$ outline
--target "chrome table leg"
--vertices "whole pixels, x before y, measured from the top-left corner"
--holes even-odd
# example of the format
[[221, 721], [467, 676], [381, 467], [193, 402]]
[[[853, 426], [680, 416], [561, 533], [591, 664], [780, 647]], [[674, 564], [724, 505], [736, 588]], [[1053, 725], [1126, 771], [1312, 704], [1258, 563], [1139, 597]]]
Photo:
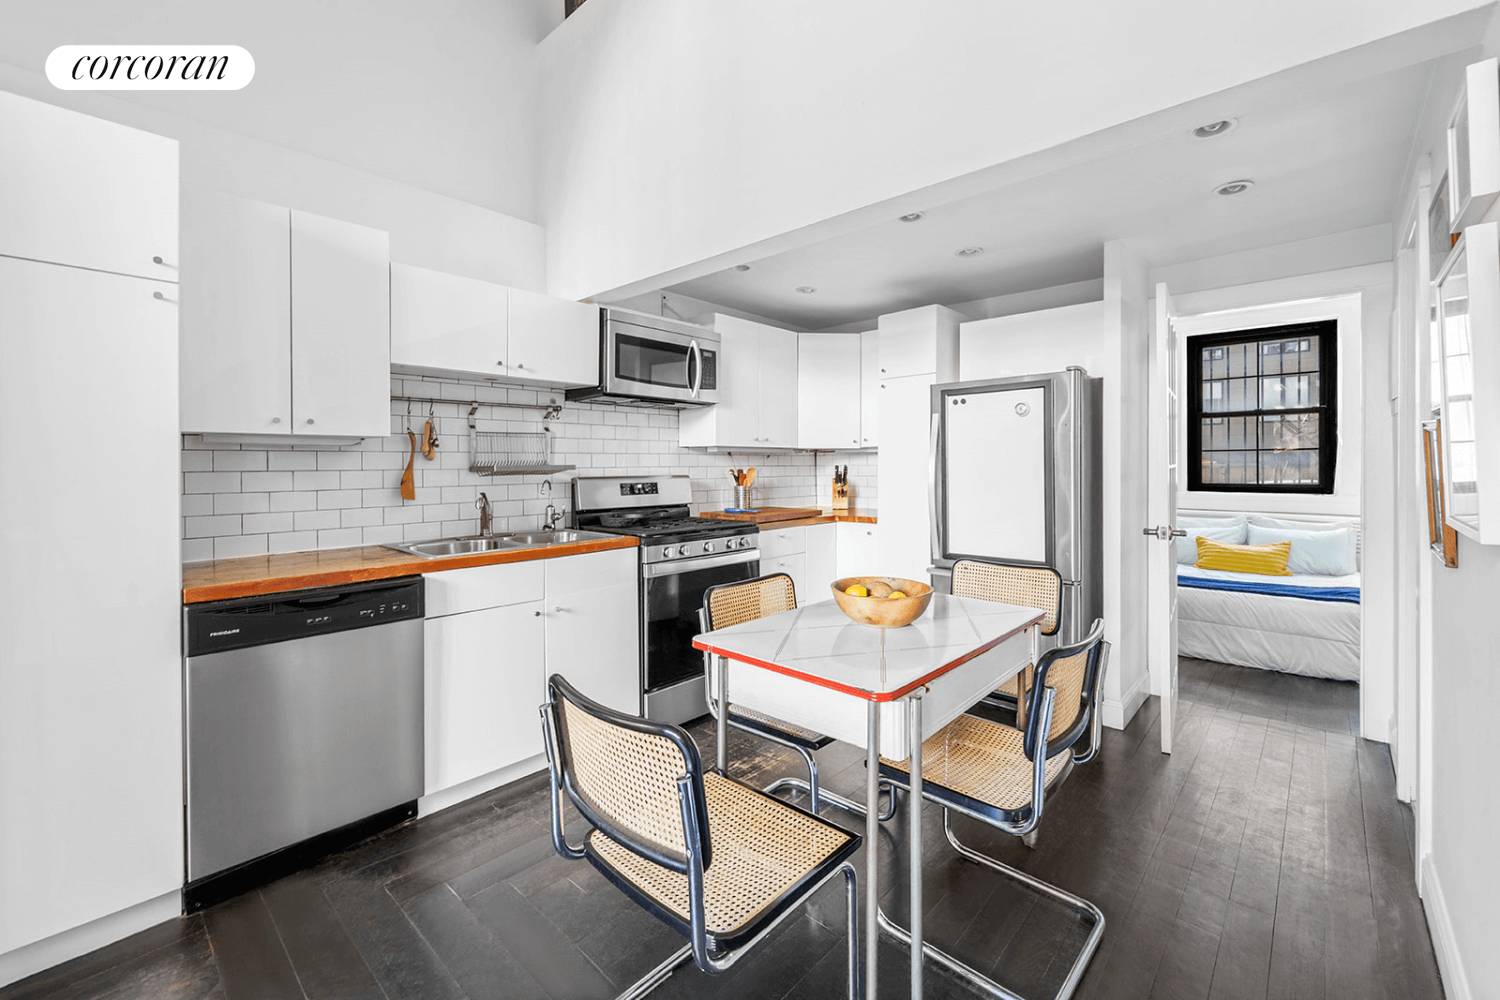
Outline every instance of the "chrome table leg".
[[913, 1000], [922, 1000], [923, 949], [922, 868], [922, 733], [921, 690], [912, 692], [908, 698], [910, 758], [910, 781], [909, 810], [910, 814], [909, 877], [910, 918], [912, 943], [910, 950], [910, 995]]
[[723, 656], [716, 657], [718, 674], [717, 683], [717, 703], [719, 708], [717, 722], [716, 745], [716, 763], [719, 775], [727, 775], [727, 739], [728, 717], [727, 687], [728, 659]]
[[879, 890], [878, 867], [879, 822], [878, 809], [872, 805], [878, 802], [880, 742], [879, 703], [870, 700], [867, 709], [867, 796], [865, 853], [866, 857], [865, 956], [865, 994], [868, 1000], [875, 1000], [877, 995], [879, 922], [878, 917], [878, 894]]

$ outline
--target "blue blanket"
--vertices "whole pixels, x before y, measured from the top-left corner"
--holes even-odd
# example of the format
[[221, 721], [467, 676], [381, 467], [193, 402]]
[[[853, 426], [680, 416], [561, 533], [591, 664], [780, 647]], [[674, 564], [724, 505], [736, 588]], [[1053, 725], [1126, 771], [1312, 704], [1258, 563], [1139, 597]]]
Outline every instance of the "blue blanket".
[[1293, 597], [1311, 600], [1360, 604], [1360, 589], [1353, 587], [1311, 587], [1255, 581], [1210, 578], [1179, 575], [1178, 580], [1179, 586], [1206, 589]]

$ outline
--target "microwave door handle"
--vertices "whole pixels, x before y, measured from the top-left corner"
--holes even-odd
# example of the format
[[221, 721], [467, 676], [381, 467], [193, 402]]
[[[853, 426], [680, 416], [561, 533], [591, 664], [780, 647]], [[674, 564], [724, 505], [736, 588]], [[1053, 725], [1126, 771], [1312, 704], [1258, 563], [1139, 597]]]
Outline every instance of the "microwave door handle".
[[702, 376], [701, 350], [696, 340], [690, 340], [689, 345], [689, 360], [694, 373], [692, 379], [691, 398], [697, 399], [701, 388]]

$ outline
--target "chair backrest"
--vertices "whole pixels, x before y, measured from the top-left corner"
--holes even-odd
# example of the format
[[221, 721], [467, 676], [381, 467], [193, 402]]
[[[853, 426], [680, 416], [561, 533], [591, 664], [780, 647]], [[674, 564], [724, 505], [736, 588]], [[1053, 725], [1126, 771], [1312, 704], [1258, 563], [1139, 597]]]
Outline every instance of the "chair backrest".
[[[557, 765], [568, 795], [585, 819], [612, 839], [641, 856], [676, 872], [687, 873], [690, 855], [699, 854], [704, 870], [711, 864], [711, 848], [700, 755], [694, 741], [680, 728], [622, 714], [588, 699], [555, 673], [550, 679], [547, 707], [557, 740]], [[697, 822], [696, 830], [686, 828], [679, 782], [685, 779]]]
[[704, 625], [709, 630], [717, 630], [797, 608], [793, 582], [787, 574], [777, 573], [747, 581], [718, 585], [707, 589], [704, 594]]
[[[1034, 760], [1037, 747], [1044, 738], [1047, 758], [1070, 748], [1090, 730], [1105, 645], [1103, 619], [1097, 619], [1088, 635], [1078, 643], [1052, 648], [1039, 657], [1034, 681], [1028, 693], [1024, 744], [1027, 757]], [[1051, 722], [1045, 737], [1040, 732], [1042, 699], [1048, 687], [1056, 691]]]
[[954, 596], [976, 598], [1045, 609], [1047, 613], [1041, 623], [1043, 635], [1056, 635], [1060, 625], [1061, 577], [1055, 570], [1044, 567], [1014, 565], [970, 559], [956, 561], [953, 568], [952, 591]]

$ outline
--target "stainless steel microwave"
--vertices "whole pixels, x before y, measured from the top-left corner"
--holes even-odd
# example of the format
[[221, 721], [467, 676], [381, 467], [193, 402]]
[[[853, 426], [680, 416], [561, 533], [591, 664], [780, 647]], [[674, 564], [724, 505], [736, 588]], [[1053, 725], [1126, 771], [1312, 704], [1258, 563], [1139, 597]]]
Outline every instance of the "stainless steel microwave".
[[653, 406], [684, 406], [716, 404], [719, 400], [717, 388], [720, 336], [711, 329], [663, 317], [617, 309], [601, 310], [601, 348], [599, 385], [566, 390], [567, 400], [603, 400]]

